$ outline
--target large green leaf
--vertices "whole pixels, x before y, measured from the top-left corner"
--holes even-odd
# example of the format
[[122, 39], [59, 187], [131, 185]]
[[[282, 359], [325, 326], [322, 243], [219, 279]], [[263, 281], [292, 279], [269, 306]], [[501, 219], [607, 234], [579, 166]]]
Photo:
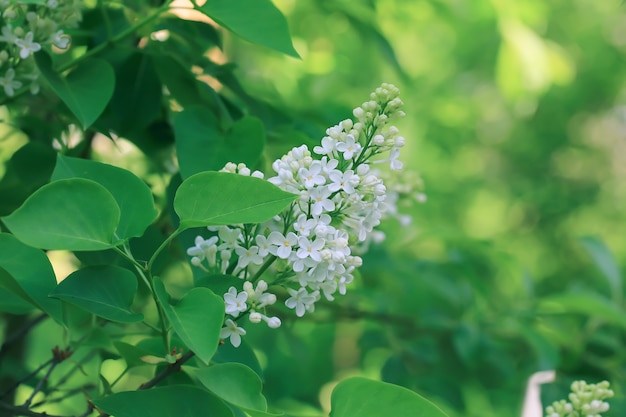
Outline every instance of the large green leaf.
[[198, 387], [182, 385], [174, 385], [163, 387], [159, 387], [148, 390], [120, 392], [100, 399], [93, 400], [94, 404], [101, 410], [116, 417], [135, 417], [139, 416], [162, 417], [233, 417], [233, 413], [225, 403], [209, 392]]
[[258, 178], [219, 172], [202, 172], [194, 175], [185, 180], [178, 189], [174, 199], [174, 208], [180, 219], [180, 229], [212, 225], [251, 223], [258, 223], [268, 220], [286, 208], [297, 196], [282, 190], [267, 181]]
[[414, 392], [402, 387], [382, 382], [357, 377], [345, 380], [338, 384], [333, 391], [331, 398], [331, 410], [330, 417], [355, 417], [405, 416], [420, 417], [446, 417], [445, 413], [432, 403]]
[[49, 314], [58, 324], [63, 322], [62, 306], [60, 301], [48, 297], [48, 295], [57, 285], [55, 274], [47, 257], [42, 251], [26, 245], [19, 241], [12, 235], [0, 233], [0, 284], [13, 293]]
[[137, 279], [133, 273], [126, 269], [109, 265], [107, 266], [91, 266], [78, 270], [71, 274], [64, 280], [51, 292], [51, 296], [82, 308], [96, 315], [112, 321], [121, 322], [135, 322], [143, 319], [143, 315], [134, 313], [129, 309], [137, 291]]
[[3, 222], [18, 239], [31, 246], [44, 249], [75, 250], [97, 250], [110, 248], [115, 245], [114, 236], [120, 217], [120, 210], [114, 198], [106, 188], [91, 180], [76, 178], [55, 181], [40, 188], [27, 199], [24, 204], [10, 215], [2, 218]]
[[42, 78], [49, 84], [52, 89], [68, 107], [80, 122], [85, 129], [92, 125], [105, 108], [114, 93], [115, 77], [112, 67], [105, 60], [91, 58], [82, 63], [65, 77], [58, 74], [52, 67], [50, 56], [44, 53], [38, 53], [34, 55]]
[[191, 107], [177, 114], [174, 120], [174, 130], [176, 138], [176, 148], [181, 174], [184, 179], [192, 175], [203, 171], [216, 170], [222, 169], [227, 162], [244, 163], [252, 167], [259, 161], [265, 142], [265, 134], [262, 122], [256, 118], [247, 116], [237, 121], [228, 133], [222, 133], [218, 128], [218, 124], [212, 112], [205, 107]]
[[224, 302], [222, 298], [216, 295], [210, 290], [206, 288], [195, 288], [190, 291], [175, 305], [170, 304], [168, 295], [161, 280], [157, 276], [154, 281], [154, 289], [168, 319], [179, 337], [196, 355], [199, 359], [208, 364], [218, 347], [224, 315]]
[[52, 180], [71, 178], [82, 178], [92, 180], [105, 187], [115, 199], [120, 209], [120, 219], [115, 234], [117, 238], [122, 239], [141, 236], [149, 225], [153, 222], [158, 213], [155, 207], [151, 191], [143, 181], [127, 170], [94, 161], [63, 156], [59, 154], [57, 158], [57, 163], [52, 176]]
[[258, 375], [252, 370], [246, 366], [238, 363], [225, 363], [221, 364], [216, 364], [209, 367], [197, 370], [194, 374], [203, 385], [224, 400], [240, 408], [254, 410], [267, 411], [267, 402], [265, 398], [262, 394], [262, 382]]
[[270, 0], [209, 0], [199, 7], [196, 3], [196, 8], [210, 17], [222, 26], [244, 39], [270, 48], [294, 57], [299, 57], [293, 46], [286, 19]]

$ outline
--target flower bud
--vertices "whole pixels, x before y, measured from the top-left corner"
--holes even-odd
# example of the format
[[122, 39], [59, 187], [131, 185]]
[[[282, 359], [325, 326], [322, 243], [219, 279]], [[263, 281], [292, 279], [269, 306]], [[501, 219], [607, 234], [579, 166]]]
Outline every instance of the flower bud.
[[263, 280], [260, 280], [257, 284], [256, 291], [260, 293], [266, 292], [268, 288], [268, 284]]
[[272, 317], [268, 319], [267, 322], [268, 327], [273, 328], [277, 328], [281, 326], [281, 320], [277, 317]]
[[263, 318], [262, 314], [252, 311], [249, 315], [249, 321], [252, 323], [259, 323], [261, 322]]

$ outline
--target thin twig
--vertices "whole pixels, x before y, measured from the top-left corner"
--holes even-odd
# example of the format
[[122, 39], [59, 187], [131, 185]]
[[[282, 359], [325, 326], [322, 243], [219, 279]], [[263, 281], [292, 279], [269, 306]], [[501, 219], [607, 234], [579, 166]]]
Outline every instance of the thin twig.
[[29, 408], [35, 396], [43, 387], [48, 380], [51, 374], [56, 367], [61, 361], [55, 356], [51, 365], [46, 373], [42, 379], [38, 383], [27, 400], [23, 403], [22, 407], [26, 409]]
[[5, 397], [7, 395], [15, 390], [19, 386], [27, 381], [53, 362], [55, 358], [50, 358], [50, 359], [41, 365], [36, 369], [29, 374], [22, 378], [18, 381], [12, 386], [0, 395], [0, 399]]
[[153, 387], [173, 373], [179, 371], [180, 371], [182, 365], [190, 359], [195, 355], [193, 351], [189, 351], [173, 364], [169, 366], [158, 374], [149, 381], [141, 385], [137, 390], [145, 390]]
[[[188, 352], [173, 364], [172, 364], [155, 376], [150, 380], [140, 385], [136, 390], [145, 390], [149, 389], [153, 387], [165, 379], [170, 375], [175, 372], [180, 371], [182, 365], [190, 359], [195, 355], [193, 351], [188, 351]], [[107, 417], [111, 416], [107, 413], [103, 412], [97, 417]]]

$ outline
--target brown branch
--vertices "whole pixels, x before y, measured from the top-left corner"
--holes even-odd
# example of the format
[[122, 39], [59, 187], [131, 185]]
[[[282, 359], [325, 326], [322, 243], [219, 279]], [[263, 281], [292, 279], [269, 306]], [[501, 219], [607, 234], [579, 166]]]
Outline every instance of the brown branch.
[[12, 386], [0, 395], [0, 399], [3, 398], [27, 381], [53, 362], [55, 358], [51, 358], [29, 374], [19, 380]]
[[[193, 357], [195, 355], [193, 351], [189, 351], [179, 359], [173, 364], [170, 365], [158, 374], [148, 381], [140, 385], [136, 390], [146, 390], [151, 388], [155, 386], [162, 381], [175, 372], [180, 371], [183, 364]], [[109, 417], [110, 415], [104, 412], [101, 412], [98, 417]]]
[[169, 366], [154, 377], [149, 381], [141, 385], [137, 390], [145, 390], [153, 387], [163, 380], [167, 378], [171, 374], [175, 372], [180, 371], [182, 365], [190, 359], [195, 355], [193, 351], [189, 351], [173, 364]]

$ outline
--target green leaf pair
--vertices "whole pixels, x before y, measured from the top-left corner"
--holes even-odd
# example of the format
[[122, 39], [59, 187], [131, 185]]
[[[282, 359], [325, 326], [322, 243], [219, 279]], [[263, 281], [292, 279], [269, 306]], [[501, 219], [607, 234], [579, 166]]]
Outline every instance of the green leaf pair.
[[[0, 286], [7, 292], [3, 292], [4, 301], [17, 306], [27, 303], [42, 310], [60, 324], [65, 323], [62, 301], [75, 305], [91, 313], [109, 320], [119, 322], [135, 322], [143, 319], [143, 315], [131, 312], [130, 308], [137, 290], [137, 279], [129, 270], [111, 265], [87, 267], [72, 273], [58, 285], [51, 264], [44, 253], [21, 242], [11, 235], [3, 233], [0, 236]], [[2, 311], [6, 310], [3, 304]]]
[[[417, 394], [405, 388], [382, 382], [359, 378], [351, 378], [340, 382], [332, 392], [330, 417], [376, 417], [385, 416], [444, 417], [447, 415], [433, 404]], [[189, 386], [168, 386], [145, 391], [124, 392], [96, 400], [93, 403], [102, 410], [117, 417], [136, 416], [139, 409], [141, 414], [153, 417], [168, 417], [172, 415], [191, 417], [233, 417], [233, 413], [223, 402], [212, 393], [197, 387]], [[255, 375], [245, 366], [234, 364], [214, 366], [199, 370], [195, 374], [205, 386], [223, 399], [255, 416], [271, 416], [264, 410], [265, 400], [258, 391], [259, 381], [250, 379]]]
[[106, 164], [59, 155], [55, 169], [52, 175], [52, 182], [42, 187], [33, 194], [12, 214], [3, 218], [4, 223], [19, 240], [33, 247], [47, 249], [92, 251], [111, 248], [133, 237], [141, 236], [157, 215], [150, 189], [137, 177], [128, 171]]

